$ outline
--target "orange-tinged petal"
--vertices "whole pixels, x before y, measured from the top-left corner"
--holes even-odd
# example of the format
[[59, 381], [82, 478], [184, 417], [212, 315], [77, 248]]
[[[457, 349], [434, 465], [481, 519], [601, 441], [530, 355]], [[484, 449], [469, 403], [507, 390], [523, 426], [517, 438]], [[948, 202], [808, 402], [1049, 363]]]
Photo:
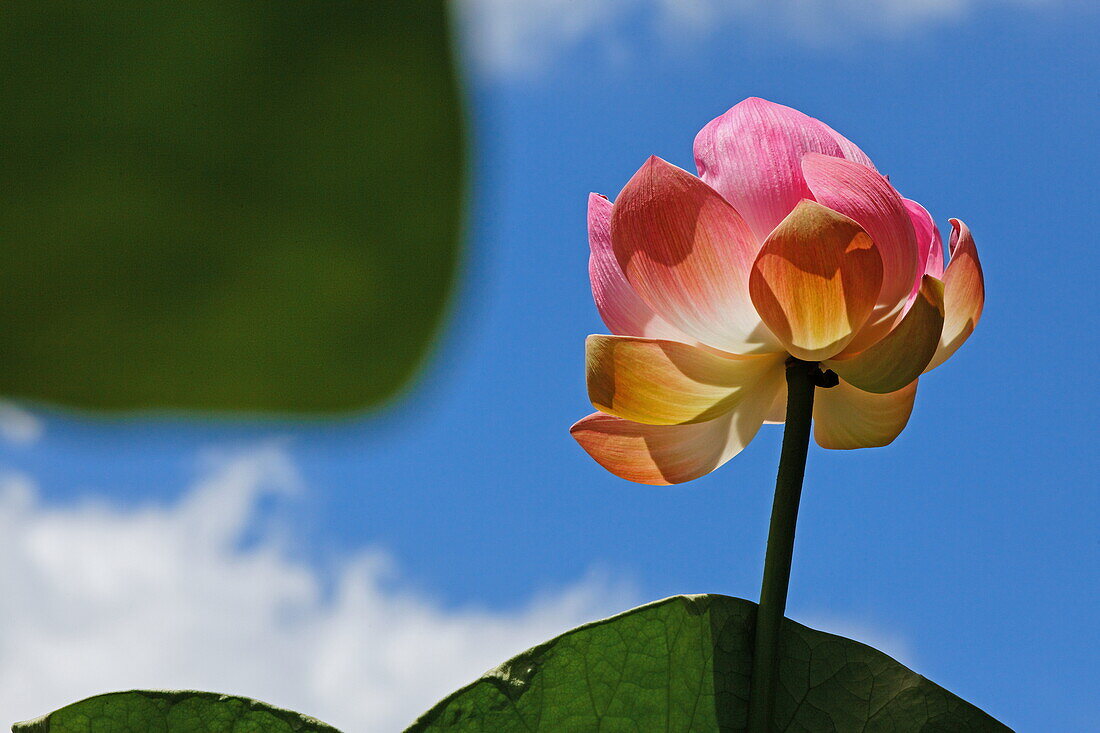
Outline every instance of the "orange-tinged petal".
[[722, 465], [742, 450], [755, 436], [772, 401], [784, 378], [784, 370], [776, 370], [769, 379], [765, 380], [737, 407], [710, 421], [678, 425], [645, 425], [598, 412], [581, 419], [569, 431], [582, 447], [601, 465], [616, 476], [639, 483], [662, 485], [681, 483], [703, 476]]
[[711, 420], [737, 406], [771, 370], [782, 372], [784, 355], [737, 356], [707, 348], [672, 341], [592, 334], [586, 341], [586, 365], [588, 390], [593, 406], [603, 412], [637, 422], [656, 425], [673, 425]]
[[903, 430], [911, 413], [917, 386], [917, 380], [897, 391], [886, 394], [876, 394], [860, 390], [842, 380], [837, 386], [827, 389], [817, 389], [813, 414], [815, 439], [821, 447], [831, 449], [850, 449], [885, 446], [892, 442]]
[[917, 273], [919, 256], [912, 220], [904, 201], [884, 176], [863, 165], [834, 157], [809, 152], [802, 160], [802, 168], [809, 188], [817, 202], [850, 217], [864, 228], [875, 243], [883, 262], [883, 281], [878, 304], [880, 310], [891, 311], [901, 306], [910, 293]]
[[611, 243], [622, 271], [635, 292], [660, 317], [690, 337], [715, 348], [735, 353], [780, 351], [779, 344], [763, 325], [748, 296], [748, 276], [756, 251], [756, 239], [734, 208], [702, 180], [654, 156], [626, 184], [614, 205], [611, 220]]
[[926, 274], [914, 302], [899, 324], [887, 335], [869, 348], [855, 355], [826, 361], [825, 365], [835, 371], [843, 380], [864, 391], [882, 394], [896, 391], [911, 383], [922, 374], [937, 349], [944, 322], [944, 283]]
[[793, 356], [808, 361], [824, 360], [839, 353], [861, 328], [874, 308], [882, 281], [882, 263], [876, 247], [865, 231], [853, 220], [816, 202], [804, 200], [771, 233], [758, 254], [749, 279], [749, 289], [752, 300], [764, 322]]
[[985, 300], [984, 279], [975, 244], [969, 229], [961, 220], [950, 219], [953, 229], [950, 240], [950, 261], [944, 273], [944, 285], [945, 321], [938, 348], [926, 370], [930, 371], [946, 361], [967, 339], [974, 330], [981, 316]]

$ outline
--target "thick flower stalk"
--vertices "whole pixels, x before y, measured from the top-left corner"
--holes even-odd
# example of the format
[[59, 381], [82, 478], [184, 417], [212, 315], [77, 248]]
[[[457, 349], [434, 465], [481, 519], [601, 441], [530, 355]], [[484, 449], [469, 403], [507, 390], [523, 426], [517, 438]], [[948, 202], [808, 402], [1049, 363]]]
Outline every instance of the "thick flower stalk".
[[966, 340], [980, 318], [984, 300], [984, 279], [969, 228], [953, 218], [947, 267], [939, 231], [925, 208], [901, 196], [860, 149], [825, 124], [788, 107], [753, 98], [745, 100], [705, 126], [693, 145], [699, 176], [652, 156], [624, 187], [614, 203], [594, 193], [589, 199], [590, 274], [595, 303], [611, 335], [591, 335], [587, 342], [588, 395], [598, 411], [574, 424], [570, 433], [597, 462], [621, 478], [648, 484], [677, 484], [709, 473], [744, 449], [764, 422], [785, 422], [787, 401], [785, 373], [788, 363], [809, 363], [840, 376], [836, 387], [818, 390], [812, 404], [813, 435], [823, 448], [848, 449], [888, 445], [902, 431], [911, 413], [919, 376], [943, 363]]

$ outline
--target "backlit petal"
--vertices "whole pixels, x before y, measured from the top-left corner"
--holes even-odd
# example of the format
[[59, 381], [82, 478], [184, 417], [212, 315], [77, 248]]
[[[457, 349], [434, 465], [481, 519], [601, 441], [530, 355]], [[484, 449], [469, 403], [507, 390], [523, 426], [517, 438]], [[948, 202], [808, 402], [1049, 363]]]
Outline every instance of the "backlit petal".
[[917, 384], [916, 380], [898, 391], [886, 394], [876, 394], [863, 391], [842, 381], [836, 387], [816, 390], [813, 415], [815, 439], [821, 447], [831, 449], [849, 449], [886, 446], [901, 433], [907, 423], [912, 410]]
[[695, 342], [652, 311], [634, 291], [624, 277], [611, 247], [610, 222], [613, 204], [603, 196], [594, 193], [589, 195], [588, 214], [588, 225], [590, 249], [589, 270], [593, 297], [602, 319], [610, 331], [615, 334], [667, 339], [689, 342]]
[[848, 157], [861, 164], [870, 165], [870, 160], [856, 146], [823, 123], [794, 109], [757, 98], [748, 98], [706, 125], [695, 138], [694, 153], [700, 177], [723, 195], [745, 219], [758, 242], [762, 242], [802, 199], [810, 197], [800, 169], [800, 159], [810, 151], [838, 157]]
[[579, 444], [604, 468], [621, 478], [640, 483], [662, 485], [681, 483], [703, 476], [726, 462], [742, 450], [756, 434], [779, 386], [783, 383], [784, 373], [782, 369], [775, 371], [737, 407], [714, 420], [681, 425], [645, 425], [597, 412], [575, 423], [570, 431]]
[[826, 359], [839, 353], [862, 327], [873, 308], [881, 285], [882, 265], [876, 247], [865, 231], [850, 218], [812, 201], [803, 201], [772, 233], [761, 249], [750, 276], [750, 292], [753, 302], [764, 321], [792, 355], [810, 361]]
[[982, 314], [985, 296], [983, 275], [975, 244], [969, 229], [964, 223], [956, 219], [950, 219], [953, 229], [950, 240], [950, 261], [944, 273], [945, 322], [939, 345], [926, 371], [933, 369], [945, 361], [965, 342], [976, 326]]
[[832, 157], [811, 153], [802, 158], [802, 167], [808, 187], [816, 201], [853, 219], [868, 233], [878, 249], [883, 265], [882, 287], [877, 296], [875, 311], [868, 320], [866, 332], [859, 337], [856, 348], [861, 349], [882, 337], [895, 323], [913, 288], [914, 281], [918, 276], [918, 251], [910, 213], [901, 198], [884, 176], [862, 165]]
[[765, 424], [781, 424], [785, 423], [786, 417], [787, 389], [785, 381], [780, 387], [765, 417]]
[[707, 348], [668, 341], [615, 336], [591, 335], [586, 341], [586, 365], [589, 396], [594, 407], [603, 412], [637, 422], [658, 425], [671, 425], [708, 421], [736, 407], [772, 371], [783, 371], [784, 355], [735, 356]]
[[828, 360], [824, 364], [835, 371], [843, 380], [864, 391], [882, 394], [896, 391], [913, 382], [924, 371], [937, 349], [944, 324], [944, 283], [926, 274], [915, 299], [899, 325], [882, 339], [864, 351], [851, 357]]
[[761, 322], [748, 296], [748, 276], [756, 250], [752, 235], [736, 211], [720, 195], [695, 176], [653, 156], [626, 185], [615, 203], [611, 219], [611, 238], [615, 255], [627, 281], [642, 300], [664, 319], [694, 339], [721, 350], [736, 353], [778, 351], [778, 344]]

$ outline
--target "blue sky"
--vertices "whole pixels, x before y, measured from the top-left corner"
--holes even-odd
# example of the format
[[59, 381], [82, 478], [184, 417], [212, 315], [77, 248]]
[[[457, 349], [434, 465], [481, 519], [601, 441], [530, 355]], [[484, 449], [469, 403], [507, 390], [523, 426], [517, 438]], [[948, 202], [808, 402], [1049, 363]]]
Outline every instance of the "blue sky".
[[[983, 263], [989, 297], [979, 330], [949, 363], [922, 381], [911, 423], [892, 447], [854, 452], [811, 450], [796, 547], [789, 617], [875, 644], [1019, 730], [1087, 730], [1100, 725], [1095, 708], [1100, 505], [1096, 482], [1096, 206], [1092, 180], [1100, 163], [1099, 15], [1081, 6], [1055, 2], [915, 3], [927, 11], [897, 15], [885, 1], [872, 21], [853, 14], [851, 2], [821, 3], [830, 12], [798, 24], [749, 2], [748, 16], [726, 16], [706, 2], [685, 5], [714, 16], [678, 19], [638, 2], [608, 3], [607, 15], [552, 24], [571, 4], [545, 1], [545, 16], [499, 19], [500, 3], [471, 0], [466, 43], [476, 159], [468, 257], [454, 313], [424, 378], [406, 400], [381, 414], [330, 424], [214, 423], [160, 419], [100, 420], [32, 410], [44, 425], [40, 438], [0, 443], [0, 470], [33, 484], [32, 512], [73, 518], [136, 517], [186, 506], [210, 452], [275, 451], [292, 466], [294, 493], [250, 495], [227, 554], [265, 546], [328, 589], [317, 608], [346, 588], [339, 579], [365, 552], [382, 552], [395, 569], [377, 575], [377, 592], [418, 599], [442, 629], [448, 617], [506, 624], [539, 617], [530, 633], [675, 593], [716, 592], [756, 599], [781, 431], [767, 427], [743, 453], [711, 476], [674, 489], [631, 485], [606, 474], [573, 443], [566, 428], [589, 411], [583, 384], [583, 336], [603, 331], [587, 290], [584, 211], [589, 190], [613, 196], [650, 153], [691, 168], [691, 141], [700, 126], [746, 96], [762, 96], [819, 117], [858, 143], [904, 194], [923, 203], [941, 226], [956, 216], [972, 227]], [[95, 677], [58, 683], [57, 690], [97, 690]], [[479, 659], [452, 672], [462, 681], [488, 666]], [[571, 605], [560, 600], [579, 587], [590, 595]], [[209, 687], [197, 662], [190, 684]], [[325, 695], [301, 695], [306, 704], [329, 704]], [[332, 703], [332, 717], [356, 715]]]

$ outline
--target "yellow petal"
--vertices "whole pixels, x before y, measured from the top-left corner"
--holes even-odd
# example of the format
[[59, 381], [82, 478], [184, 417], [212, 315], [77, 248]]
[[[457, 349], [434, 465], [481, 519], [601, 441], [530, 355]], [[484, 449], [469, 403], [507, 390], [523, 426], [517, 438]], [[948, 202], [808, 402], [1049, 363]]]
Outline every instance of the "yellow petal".
[[662, 485], [681, 483], [703, 476], [725, 463], [747, 446], [757, 432], [784, 379], [784, 370], [771, 370], [739, 405], [717, 418], [704, 422], [676, 425], [647, 425], [600, 413], [592, 414], [573, 425], [570, 432], [586, 452], [608, 471], [624, 479], [640, 483]]
[[846, 346], [865, 323], [876, 303], [882, 283], [882, 262], [876, 247], [864, 230], [852, 219], [812, 201], [804, 200], [772, 232], [757, 255], [749, 279], [750, 296], [763, 321], [791, 354], [802, 360], [817, 361], [833, 357]]
[[773, 401], [772, 405], [767, 412], [764, 420], [765, 424], [784, 424], [786, 419], [787, 388], [785, 381], [780, 387]]
[[953, 229], [950, 241], [950, 261], [944, 273], [944, 287], [945, 321], [938, 348], [926, 370], [930, 371], [944, 362], [963, 344], [974, 330], [981, 316], [985, 297], [983, 273], [972, 236], [967, 226], [957, 219], [950, 219]]
[[916, 392], [916, 381], [895, 392], [884, 394], [867, 393], [842, 381], [836, 387], [816, 390], [813, 416], [815, 439], [821, 447], [831, 449], [849, 449], [885, 446], [892, 442], [904, 428], [910, 416]]
[[913, 304], [897, 326], [873, 346], [857, 354], [825, 361], [825, 365], [835, 371], [843, 380], [864, 391], [882, 394], [896, 391], [914, 381], [925, 369], [937, 349], [944, 323], [944, 283], [926, 274]]
[[586, 341], [586, 365], [589, 396], [594, 407], [603, 412], [637, 422], [656, 425], [672, 425], [708, 421], [736, 407], [769, 371], [783, 372], [784, 355], [739, 356], [678, 342], [635, 337], [592, 335]]

